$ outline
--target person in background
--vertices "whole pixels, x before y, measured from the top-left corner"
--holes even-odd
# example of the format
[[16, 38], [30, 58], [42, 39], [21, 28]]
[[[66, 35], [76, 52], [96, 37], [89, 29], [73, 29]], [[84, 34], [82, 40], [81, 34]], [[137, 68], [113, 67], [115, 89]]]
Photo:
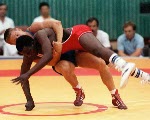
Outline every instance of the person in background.
[[117, 44], [118, 54], [121, 56], [128, 56], [137, 57], [142, 56], [142, 52], [144, 47], [144, 38], [140, 35], [137, 33], [136, 32], [136, 25], [132, 22], [126, 22], [123, 27], [124, 33], [125, 34], [120, 35], [117, 40]]
[[53, 19], [50, 14], [50, 7], [48, 3], [46, 2], [42, 2], [39, 4], [40, 16], [36, 17], [33, 21], [34, 22], [42, 22], [47, 19]]
[[[3, 54], [3, 56], [14, 56], [19, 55], [16, 53], [18, 53], [15, 45], [10, 45], [6, 43], [5, 44], [4, 37], [4, 33], [6, 29], [10, 28], [14, 28], [14, 21], [10, 18], [6, 16], [7, 10], [7, 5], [4, 3], [0, 3], [0, 47], [1, 55]], [[3, 50], [3, 53], [2, 52]]]
[[109, 39], [109, 35], [105, 32], [101, 30], [99, 30], [99, 22], [97, 18], [93, 17], [89, 18], [86, 22], [86, 26], [87, 24], [92, 30], [94, 35], [101, 43], [104, 47], [111, 48], [111, 47]]

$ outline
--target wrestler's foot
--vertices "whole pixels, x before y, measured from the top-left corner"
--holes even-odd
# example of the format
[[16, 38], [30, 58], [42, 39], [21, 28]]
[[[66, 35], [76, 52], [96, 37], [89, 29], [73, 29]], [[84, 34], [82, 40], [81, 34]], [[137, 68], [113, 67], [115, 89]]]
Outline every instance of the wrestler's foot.
[[120, 96], [117, 89], [115, 93], [116, 94], [112, 94], [112, 103], [113, 105], [118, 107], [118, 109], [125, 109], [123, 110], [127, 109], [127, 107], [124, 103], [120, 97]]
[[30, 111], [35, 107], [34, 102], [35, 101], [27, 101], [26, 106], [25, 104], [26, 110], [26, 111]]
[[83, 99], [84, 101], [85, 96], [84, 92], [82, 88], [81, 89], [77, 88], [72, 88], [75, 90], [76, 96], [76, 100], [74, 101], [74, 105], [77, 106], [81, 106], [83, 103]]
[[126, 63], [126, 64], [122, 71], [122, 75], [120, 76], [122, 76], [120, 84], [120, 88], [124, 88], [127, 84], [128, 83], [128, 79], [131, 74], [135, 69], [135, 64], [133, 63]]

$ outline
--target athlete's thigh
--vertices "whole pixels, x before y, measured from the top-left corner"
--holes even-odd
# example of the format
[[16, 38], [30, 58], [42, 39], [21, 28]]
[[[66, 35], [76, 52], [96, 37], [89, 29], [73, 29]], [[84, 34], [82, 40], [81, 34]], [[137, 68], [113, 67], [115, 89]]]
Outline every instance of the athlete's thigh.
[[101, 66], [104, 67], [102, 66], [106, 65], [104, 60], [102, 60], [102, 59], [95, 56], [87, 52], [77, 52], [76, 55], [76, 61], [77, 65], [81, 67], [90, 68], [97, 69]]
[[80, 45], [87, 51], [94, 55], [98, 57], [100, 57], [107, 62], [109, 62], [109, 59], [110, 57], [114, 52], [109, 49], [104, 47], [100, 42], [101, 41], [98, 41], [96, 37], [91, 33], [86, 33], [82, 35], [79, 40]]
[[73, 63], [66, 60], [62, 60], [58, 62], [53, 68], [54, 71], [60, 74], [65, 73], [63, 72], [67, 73], [65, 72], [69, 73], [74, 71], [75, 69], [75, 65]]
[[86, 33], [84, 34], [80, 37], [79, 42], [84, 49], [91, 53], [96, 52], [94, 51], [98, 51], [104, 48], [104, 46], [99, 42], [101, 41], [97, 40], [97, 38], [91, 33]]
[[66, 60], [62, 60], [58, 62], [55, 66], [55, 67], [68, 68], [75, 68], [75, 65], [71, 62]]

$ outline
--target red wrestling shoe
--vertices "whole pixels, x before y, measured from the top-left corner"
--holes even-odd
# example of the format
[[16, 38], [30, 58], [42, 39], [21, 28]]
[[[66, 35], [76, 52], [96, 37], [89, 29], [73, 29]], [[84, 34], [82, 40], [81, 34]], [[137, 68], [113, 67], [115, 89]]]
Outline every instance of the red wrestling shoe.
[[82, 88], [81, 89], [77, 88], [72, 88], [75, 90], [76, 96], [76, 100], [74, 101], [74, 105], [77, 106], [81, 106], [83, 103], [83, 99], [84, 101], [85, 96], [84, 92]]
[[118, 94], [118, 90], [116, 90], [115, 94], [112, 94], [112, 103], [113, 105], [118, 107], [118, 109], [127, 109], [127, 107], [124, 103], [120, 97], [119, 92]]

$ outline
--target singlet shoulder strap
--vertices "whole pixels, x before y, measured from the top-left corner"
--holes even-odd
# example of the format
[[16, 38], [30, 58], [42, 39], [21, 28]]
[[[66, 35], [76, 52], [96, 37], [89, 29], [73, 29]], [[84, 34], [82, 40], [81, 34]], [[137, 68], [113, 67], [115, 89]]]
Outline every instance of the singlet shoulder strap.
[[34, 36], [34, 33], [33, 33], [28, 30], [25, 31], [27, 32], [31, 35]]

